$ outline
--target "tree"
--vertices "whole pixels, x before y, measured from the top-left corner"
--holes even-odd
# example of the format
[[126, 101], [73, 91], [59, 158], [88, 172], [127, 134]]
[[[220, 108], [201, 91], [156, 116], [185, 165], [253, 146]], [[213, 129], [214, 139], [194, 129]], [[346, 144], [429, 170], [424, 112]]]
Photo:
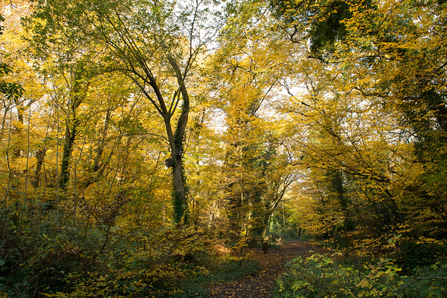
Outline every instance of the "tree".
[[219, 49], [215, 54], [210, 64], [210, 72], [215, 74], [210, 84], [215, 89], [216, 105], [225, 115], [225, 129], [222, 140], [225, 147], [221, 157], [221, 176], [220, 187], [230, 230], [234, 239], [244, 235], [255, 238], [266, 237], [271, 216], [281, 201], [288, 187], [293, 181], [293, 176], [288, 165], [289, 161], [282, 145], [284, 134], [274, 114], [274, 102], [276, 87], [278, 86], [277, 77], [282, 71], [283, 65], [281, 64], [283, 56], [280, 45], [266, 37], [252, 16], [257, 13], [258, 6], [251, 6], [245, 3], [231, 4], [228, 8], [231, 18], [222, 32]]
[[96, 65], [98, 72], [119, 72], [128, 77], [141, 91], [151, 104], [163, 121], [173, 163], [173, 179], [174, 221], [178, 223], [186, 220], [187, 208], [187, 189], [183, 166], [184, 140], [186, 127], [190, 110], [190, 94], [187, 86], [189, 78], [193, 77], [194, 70], [198, 57], [206, 52], [206, 46], [214, 37], [219, 27], [220, 23], [214, 19], [215, 13], [207, 7], [212, 2], [204, 1], [197, 1], [179, 5], [176, 1], [110, 1], [106, 3], [102, 1], [77, 1], [73, 2], [59, 1], [39, 2], [34, 18], [44, 20], [35, 24], [36, 39], [57, 34], [63, 34], [65, 40], [83, 40], [103, 47], [104, 54], [102, 62]]
[[[19, 97], [23, 94], [23, 89], [19, 84], [15, 83], [0, 81], [0, 93], [1, 93], [8, 98], [12, 98]], [[11, 67], [7, 64], [1, 61], [0, 66], [0, 74], [3, 78], [3, 76], [11, 73], [12, 71]], [[4, 34], [3, 33], [3, 26], [0, 25], [0, 35]], [[2, 22], [6, 19], [1, 15], [0, 16], [0, 22]]]
[[308, 1], [282, 0], [271, 0], [270, 5], [275, 17], [285, 22], [281, 27], [285, 31], [292, 42], [303, 42], [306, 44], [308, 53], [310, 57], [319, 58], [323, 58], [337, 50], [336, 44], [345, 40], [347, 33], [347, 29], [345, 24], [346, 20], [352, 18], [353, 15], [350, 7], [355, 5], [357, 7], [366, 8], [370, 5], [370, 1], [360, 1], [348, 2], [341, 0], [332, 0], [318, 1], [312, 0]]
[[[348, 3], [348, 13], [334, 16], [336, 10], [316, 9], [321, 5], [327, 8], [333, 7], [330, 2], [277, 1], [275, 5], [284, 39], [295, 45], [289, 54], [310, 58], [295, 63], [295, 69], [284, 76], [283, 85], [292, 97], [291, 103], [284, 105], [283, 110], [294, 114], [296, 133], [292, 140], [301, 144], [296, 163], [312, 170], [314, 185], [313, 202], [320, 200], [320, 215], [328, 214], [328, 210], [321, 207], [329, 203], [331, 197], [342, 199], [334, 205], [340, 208], [339, 219], [352, 220], [357, 224], [365, 227], [365, 233], [379, 238], [391, 231], [407, 231], [407, 224], [419, 225], [422, 217], [415, 210], [424, 210], [424, 218], [437, 223], [438, 233], [443, 234], [445, 201], [440, 195], [442, 187], [438, 179], [432, 176], [436, 171], [442, 172], [444, 146], [445, 72], [445, 42], [437, 37], [445, 35], [440, 26], [446, 23], [444, 4], [388, 1], [379, 3], [372, 2]], [[326, 21], [332, 18], [340, 24], [335, 29], [320, 27], [320, 20]], [[430, 196], [427, 192], [428, 180], [432, 181], [435, 190]], [[305, 84], [307, 90], [300, 95], [297, 91], [299, 84]], [[373, 216], [358, 216], [363, 213]], [[393, 228], [387, 227], [390, 222]]]

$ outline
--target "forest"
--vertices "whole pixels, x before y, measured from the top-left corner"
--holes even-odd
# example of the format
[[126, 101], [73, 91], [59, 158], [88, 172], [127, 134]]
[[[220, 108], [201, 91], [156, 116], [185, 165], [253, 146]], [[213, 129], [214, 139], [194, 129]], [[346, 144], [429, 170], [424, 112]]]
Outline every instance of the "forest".
[[[329, 251], [291, 259], [276, 282], [270, 297], [447, 297], [447, 1], [439, 0], [1, 0], [0, 11], [0, 297], [208, 297], [210, 285], [258, 274], [260, 263], [249, 256], [258, 248], [269, 244], [271, 250], [288, 240], [298, 239]], [[220, 247], [232, 253], [218, 253]]]

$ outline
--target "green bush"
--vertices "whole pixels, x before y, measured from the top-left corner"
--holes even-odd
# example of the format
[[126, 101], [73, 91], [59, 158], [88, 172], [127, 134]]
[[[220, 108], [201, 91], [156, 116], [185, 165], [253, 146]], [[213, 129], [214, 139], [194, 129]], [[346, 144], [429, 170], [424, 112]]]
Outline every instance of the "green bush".
[[440, 257], [445, 257], [447, 249], [444, 245], [433, 243], [416, 243], [408, 241], [404, 241], [399, 244], [399, 251], [392, 257], [396, 259], [396, 262], [403, 270], [406, 274], [410, 274], [417, 267], [422, 267], [430, 265], [435, 264]]
[[407, 278], [405, 283], [402, 287], [402, 293], [407, 297], [447, 297], [447, 263], [439, 263], [439, 262], [429, 266], [417, 268], [413, 270], [413, 275], [411, 278]]
[[[76, 271], [84, 266], [92, 265], [85, 257], [90, 260], [90, 254], [72, 235], [68, 235], [71, 231], [57, 230], [51, 225], [42, 224], [38, 232], [25, 221], [18, 225], [14, 220], [14, 213], [4, 209], [0, 215], [0, 295], [7, 295], [7, 297], [37, 297], [49, 288], [61, 291], [70, 286], [66, 278], [67, 272]], [[80, 262], [81, 258], [85, 261]]]
[[343, 267], [336, 264], [332, 258], [334, 256], [315, 254], [307, 258], [300, 257], [293, 260], [287, 265], [288, 271], [281, 276], [277, 281], [277, 285], [273, 293], [273, 297], [335, 297], [352, 297], [351, 293], [351, 289], [360, 281], [356, 273], [352, 267]]
[[389, 259], [381, 259], [370, 264], [365, 264], [359, 271], [353, 266], [335, 261], [339, 255], [315, 254], [307, 258], [300, 257], [288, 263], [288, 271], [278, 278], [272, 297], [278, 298], [283, 297], [447, 297], [447, 291], [447, 264], [438, 264], [420, 269], [412, 276], [399, 276], [401, 269]]

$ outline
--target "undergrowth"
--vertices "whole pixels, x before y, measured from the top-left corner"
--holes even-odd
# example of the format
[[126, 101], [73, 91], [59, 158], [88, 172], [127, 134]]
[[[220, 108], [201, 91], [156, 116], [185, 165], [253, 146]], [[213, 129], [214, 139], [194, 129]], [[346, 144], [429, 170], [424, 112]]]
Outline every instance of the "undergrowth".
[[286, 272], [278, 278], [272, 297], [276, 298], [289, 297], [405, 297], [447, 297], [447, 262], [438, 262], [430, 266], [414, 268], [412, 276], [401, 274], [402, 269], [390, 259], [382, 258], [360, 264], [351, 264], [345, 260], [342, 261], [340, 252], [333, 254], [315, 254], [307, 258], [299, 257], [288, 263]]
[[244, 258], [227, 255], [221, 256], [213, 253], [213, 241], [206, 232], [190, 228], [173, 227], [159, 231], [133, 231], [116, 227], [108, 229], [94, 229], [81, 226], [71, 227], [48, 225], [42, 224], [38, 230], [34, 230], [24, 222], [20, 226], [5, 211], [0, 217], [0, 297], [30, 298], [35, 297], [154, 297], [206, 297], [206, 284], [226, 281], [254, 274], [259, 268], [259, 263]]

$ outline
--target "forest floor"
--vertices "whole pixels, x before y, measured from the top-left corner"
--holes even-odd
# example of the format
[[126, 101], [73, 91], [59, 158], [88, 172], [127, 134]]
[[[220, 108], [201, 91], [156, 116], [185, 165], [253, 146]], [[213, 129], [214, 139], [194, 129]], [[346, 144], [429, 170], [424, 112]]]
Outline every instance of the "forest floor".
[[291, 240], [275, 249], [270, 249], [266, 255], [261, 249], [251, 249], [249, 250], [254, 259], [259, 261], [262, 267], [255, 276], [249, 276], [223, 284], [217, 284], [207, 287], [210, 293], [209, 298], [220, 298], [224, 297], [245, 298], [268, 298], [275, 285], [275, 281], [280, 274], [285, 271], [285, 264], [290, 260], [300, 256], [309, 256], [316, 252], [324, 252], [324, 249], [303, 241], [295, 240]]

